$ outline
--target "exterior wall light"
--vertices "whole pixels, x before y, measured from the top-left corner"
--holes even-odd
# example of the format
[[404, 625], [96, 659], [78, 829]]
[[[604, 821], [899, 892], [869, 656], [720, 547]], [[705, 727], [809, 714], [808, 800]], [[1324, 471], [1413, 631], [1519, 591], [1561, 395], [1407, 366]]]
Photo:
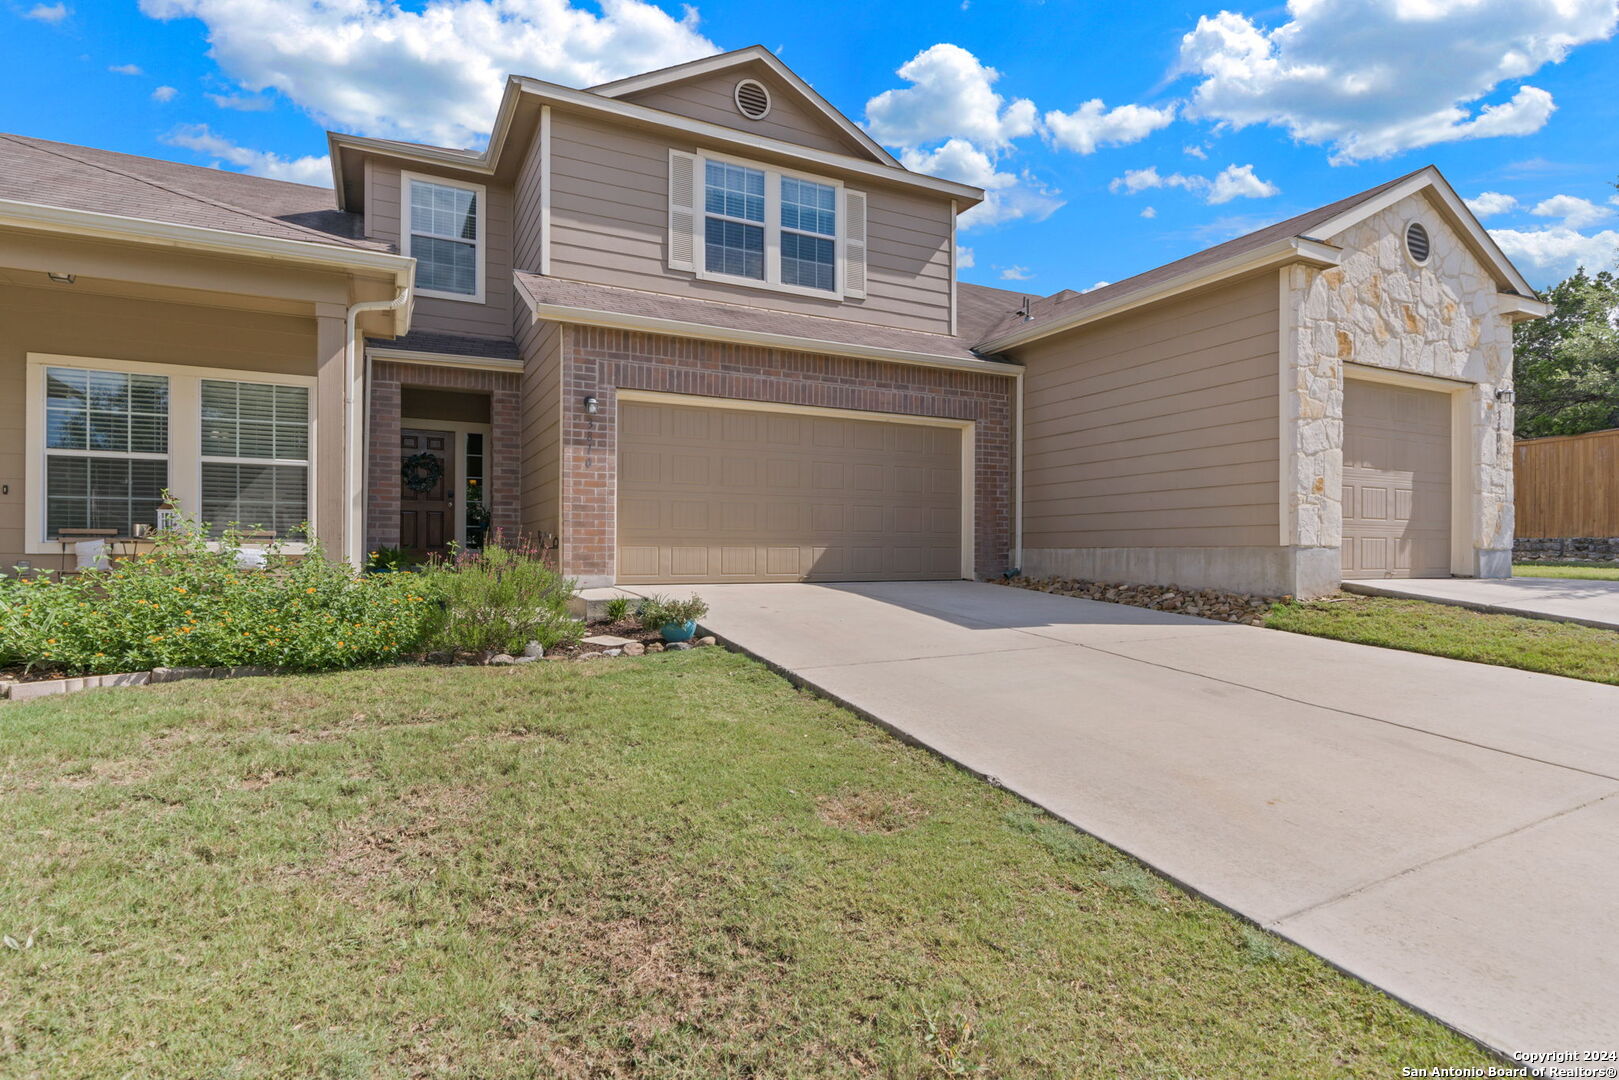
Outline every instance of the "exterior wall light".
[[1515, 391], [1510, 388], [1503, 388], [1497, 390], [1495, 395], [1498, 402], [1508, 404], [1512, 404], [1515, 400]]
[[597, 415], [599, 408], [599, 400], [594, 396], [587, 396], [584, 400], [584, 407], [587, 414], [592, 415]]

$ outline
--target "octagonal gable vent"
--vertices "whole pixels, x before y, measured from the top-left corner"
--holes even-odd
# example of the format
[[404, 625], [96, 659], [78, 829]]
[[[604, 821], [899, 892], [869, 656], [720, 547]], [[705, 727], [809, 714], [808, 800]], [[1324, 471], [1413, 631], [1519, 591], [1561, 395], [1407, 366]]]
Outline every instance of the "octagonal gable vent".
[[1418, 264], [1425, 264], [1431, 252], [1431, 244], [1429, 235], [1424, 226], [1419, 223], [1412, 223], [1406, 228], [1405, 241], [1408, 253], [1412, 260]]
[[769, 114], [771, 107], [771, 97], [767, 88], [757, 80], [745, 79], [735, 85], [735, 102], [738, 109], [744, 116], [754, 120], [761, 120]]

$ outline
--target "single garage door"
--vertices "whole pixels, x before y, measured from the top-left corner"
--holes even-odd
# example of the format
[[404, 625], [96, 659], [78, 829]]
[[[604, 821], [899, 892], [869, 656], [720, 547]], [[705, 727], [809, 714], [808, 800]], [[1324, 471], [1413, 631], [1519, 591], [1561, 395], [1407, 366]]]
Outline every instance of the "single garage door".
[[958, 428], [814, 415], [625, 400], [621, 402], [618, 525], [618, 580], [623, 584], [823, 580], [951, 579], [962, 576], [962, 431]]
[[1448, 394], [1345, 379], [1343, 487], [1343, 577], [1348, 578], [1441, 577], [1450, 575], [1450, 399]]

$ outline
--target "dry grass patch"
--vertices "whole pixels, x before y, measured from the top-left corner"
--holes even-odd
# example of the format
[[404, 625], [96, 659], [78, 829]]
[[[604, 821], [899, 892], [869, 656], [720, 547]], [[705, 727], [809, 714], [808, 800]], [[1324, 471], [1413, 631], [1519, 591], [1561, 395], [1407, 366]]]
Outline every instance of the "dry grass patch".
[[928, 811], [909, 794], [872, 790], [822, 795], [817, 800], [819, 818], [829, 826], [862, 834], [891, 834], [909, 827], [927, 816]]

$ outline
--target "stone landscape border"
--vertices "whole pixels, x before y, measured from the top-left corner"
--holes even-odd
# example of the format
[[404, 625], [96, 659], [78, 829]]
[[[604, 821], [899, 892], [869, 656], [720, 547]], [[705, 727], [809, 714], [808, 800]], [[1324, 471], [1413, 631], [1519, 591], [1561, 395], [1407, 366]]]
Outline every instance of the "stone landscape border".
[[26, 682], [0, 680], [0, 699], [21, 701], [100, 688], [140, 686], [203, 678], [258, 677], [282, 673], [276, 668], [241, 666], [237, 667], [159, 667], [146, 671], [48, 679]]

